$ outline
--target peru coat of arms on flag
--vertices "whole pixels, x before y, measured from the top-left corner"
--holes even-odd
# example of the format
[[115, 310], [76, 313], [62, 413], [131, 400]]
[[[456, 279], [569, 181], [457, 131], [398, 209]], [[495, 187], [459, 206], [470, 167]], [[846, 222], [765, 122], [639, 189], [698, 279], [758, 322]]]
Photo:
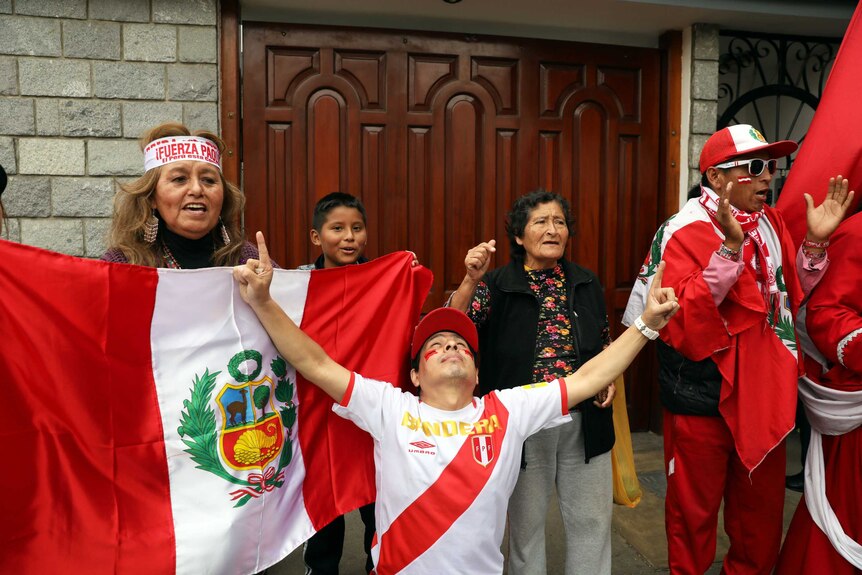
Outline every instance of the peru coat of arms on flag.
[[[230, 494], [238, 507], [253, 499], [282, 486], [284, 482], [284, 470], [291, 461], [294, 450], [292, 432], [296, 418], [296, 404], [294, 400], [294, 384], [287, 377], [288, 366], [283, 358], [276, 356], [270, 363], [271, 374], [262, 375], [262, 354], [256, 350], [243, 350], [232, 357], [223, 371], [211, 372], [207, 369], [195, 377], [190, 399], [182, 413], [182, 424], [177, 430], [187, 447], [186, 451], [195, 461], [200, 469], [214, 474], [237, 486]], [[218, 451], [210, 449], [209, 442], [214, 442], [218, 437]]]

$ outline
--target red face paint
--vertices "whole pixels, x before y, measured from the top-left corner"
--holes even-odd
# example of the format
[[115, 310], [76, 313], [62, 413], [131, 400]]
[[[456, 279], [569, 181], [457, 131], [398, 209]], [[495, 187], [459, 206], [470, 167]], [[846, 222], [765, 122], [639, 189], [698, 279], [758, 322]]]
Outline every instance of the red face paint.
[[750, 177], [739, 177], [738, 180], [739, 183], [751, 183], [751, 181], [752, 181]]
[[434, 355], [438, 353], [438, 350], [434, 349], [432, 349], [425, 353], [423, 357], [426, 362]]
[[467, 348], [462, 349], [463, 353], [469, 357], [473, 358], [473, 356], [472, 352]]

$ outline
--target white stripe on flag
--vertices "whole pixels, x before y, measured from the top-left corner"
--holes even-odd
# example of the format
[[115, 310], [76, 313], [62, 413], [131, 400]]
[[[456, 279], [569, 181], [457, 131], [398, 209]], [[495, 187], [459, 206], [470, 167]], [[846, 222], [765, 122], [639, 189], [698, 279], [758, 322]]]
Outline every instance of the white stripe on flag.
[[[228, 268], [187, 271], [159, 269], [159, 281], [151, 332], [154, 374], [164, 430], [176, 542], [176, 573], [254, 573], [281, 560], [314, 532], [301, 494], [305, 471], [296, 435], [296, 420], [290, 421], [297, 402], [295, 370], [287, 364], [283, 371], [272, 365], [278, 354], [252, 311], [242, 300]], [[298, 326], [302, 320], [310, 272], [277, 270], [272, 294]]]

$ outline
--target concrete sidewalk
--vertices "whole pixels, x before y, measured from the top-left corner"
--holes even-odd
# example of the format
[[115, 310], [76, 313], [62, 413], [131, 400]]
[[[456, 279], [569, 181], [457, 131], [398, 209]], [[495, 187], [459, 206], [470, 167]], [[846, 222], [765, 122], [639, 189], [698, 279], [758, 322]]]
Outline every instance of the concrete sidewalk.
[[[613, 529], [613, 572], [617, 574], [636, 575], [668, 572], [666, 539], [664, 531], [664, 501], [666, 489], [666, 479], [663, 464], [662, 437], [651, 433], [634, 433], [632, 437], [636, 468], [643, 493], [641, 503], [634, 509], [618, 506], [614, 506]], [[792, 474], [800, 471], [800, 445], [798, 433], [792, 433], [787, 440], [787, 471]], [[721, 563], [729, 545], [723, 526], [722, 514], [720, 511], [716, 560], [708, 573], [712, 575], [720, 573]], [[784, 525], [785, 533], [802, 495], [793, 491], [785, 490]]]
[[[612, 549], [613, 573], [621, 575], [640, 575], [668, 573], [666, 541], [664, 530], [664, 501], [666, 482], [663, 466], [662, 440], [660, 436], [648, 432], [631, 434], [636, 466], [643, 494], [640, 504], [633, 509], [614, 505], [613, 518]], [[347, 515], [347, 531], [340, 573], [347, 575], [361, 575], [364, 563], [364, 553], [362, 549], [362, 524], [357, 511]], [[562, 522], [557, 505], [552, 502], [546, 526], [548, 567], [548, 575], [562, 575], [564, 571], [564, 547]], [[304, 571], [300, 548], [270, 570], [268, 575], [301, 575]], [[800, 448], [798, 434], [794, 432], [788, 439], [788, 473], [799, 472]], [[716, 575], [720, 572], [721, 561], [729, 545], [720, 518], [717, 559], [707, 574]], [[784, 516], [786, 529], [801, 497], [798, 493], [786, 491]]]

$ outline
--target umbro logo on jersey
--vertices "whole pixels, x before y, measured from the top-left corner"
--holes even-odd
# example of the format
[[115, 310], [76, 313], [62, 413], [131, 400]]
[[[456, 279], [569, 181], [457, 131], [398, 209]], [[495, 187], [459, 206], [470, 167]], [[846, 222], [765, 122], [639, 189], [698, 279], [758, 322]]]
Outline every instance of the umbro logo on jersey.
[[412, 445], [420, 449], [428, 449], [434, 447], [434, 444], [429, 443], [425, 441], [421, 441], [411, 442], [411, 446]]
[[409, 445], [413, 447], [408, 448], [408, 453], [422, 454], [427, 455], [435, 455], [436, 451], [432, 448], [435, 448], [435, 445], [426, 441], [421, 440], [412, 442]]

